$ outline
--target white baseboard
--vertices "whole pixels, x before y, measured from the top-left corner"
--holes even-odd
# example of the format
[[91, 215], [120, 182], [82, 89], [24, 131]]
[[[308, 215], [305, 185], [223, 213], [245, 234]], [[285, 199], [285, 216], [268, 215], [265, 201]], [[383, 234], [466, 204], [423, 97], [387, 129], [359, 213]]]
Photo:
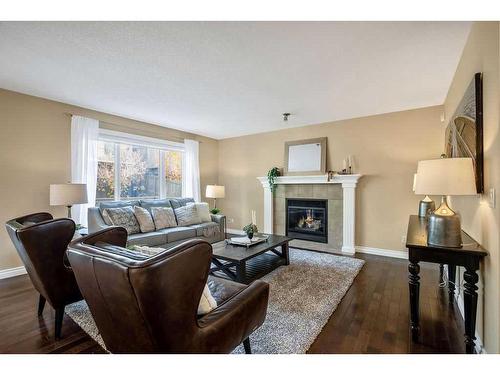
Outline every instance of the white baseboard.
[[402, 251], [386, 249], [377, 248], [362, 246], [355, 246], [356, 252], [367, 254], [396, 258], [403, 259], [408, 259], [408, 252], [406, 251]]
[[24, 266], [20, 266], [20, 267], [11, 268], [2, 270], [0, 270], [0, 280], [3, 279], [9, 278], [21, 275], [26, 274], [26, 270]]

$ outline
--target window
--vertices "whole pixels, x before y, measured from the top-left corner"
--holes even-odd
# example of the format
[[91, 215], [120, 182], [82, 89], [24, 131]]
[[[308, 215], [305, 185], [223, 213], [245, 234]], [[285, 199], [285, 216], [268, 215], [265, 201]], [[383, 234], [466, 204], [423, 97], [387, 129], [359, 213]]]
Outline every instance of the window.
[[178, 151], [164, 151], [164, 170], [166, 189], [166, 196], [171, 197], [182, 197], [182, 153]]
[[96, 201], [138, 199], [150, 199], [172, 197], [182, 197], [183, 176], [182, 171], [184, 154], [183, 145], [164, 141], [102, 130], [98, 144], [98, 164]]

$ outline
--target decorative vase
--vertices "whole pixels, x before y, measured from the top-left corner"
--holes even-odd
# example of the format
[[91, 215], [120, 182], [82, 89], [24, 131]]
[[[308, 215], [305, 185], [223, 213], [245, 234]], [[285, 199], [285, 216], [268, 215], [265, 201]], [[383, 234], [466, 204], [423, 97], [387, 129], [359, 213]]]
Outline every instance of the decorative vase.
[[247, 237], [251, 240], [253, 237], [254, 233], [252, 232], [248, 232], [247, 235]]

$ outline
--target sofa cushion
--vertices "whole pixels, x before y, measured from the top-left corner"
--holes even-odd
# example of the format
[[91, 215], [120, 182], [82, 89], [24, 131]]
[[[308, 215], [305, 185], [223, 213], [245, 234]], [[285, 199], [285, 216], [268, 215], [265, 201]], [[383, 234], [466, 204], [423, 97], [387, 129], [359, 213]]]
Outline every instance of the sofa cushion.
[[174, 210], [178, 226], [187, 226], [195, 224], [199, 224], [202, 222], [199, 218], [197, 209], [195, 205], [187, 205], [174, 209]]
[[171, 242], [181, 240], [188, 239], [196, 237], [196, 231], [194, 228], [184, 227], [176, 227], [172, 228], [168, 228], [160, 230], [161, 233], [166, 235], [167, 239], [167, 242]]
[[99, 210], [104, 220], [107, 225], [113, 225], [113, 224], [110, 219], [106, 212], [104, 210], [108, 208], [117, 208], [130, 206], [132, 207], [136, 205], [140, 205], [138, 200], [133, 200], [131, 201], [109, 201], [99, 202], [98, 204]]
[[171, 204], [169, 199], [152, 199], [150, 200], [140, 200], [140, 205], [151, 213], [151, 208], [154, 207], [171, 207]]
[[157, 232], [141, 233], [133, 234], [128, 236], [127, 245], [139, 245], [154, 246], [158, 246], [163, 245], [167, 243], [167, 235], [164, 233], [156, 231]]
[[212, 237], [215, 233], [219, 234], [220, 232], [220, 228], [218, 224], [214, 222], [204, 222], [204, 223], [192, 225], [190, 228], [194, 228], [196, 231], [196, 236]]
[[112, 224], [116, 226], [120, 226], [126, 229], [129, 235], [137, 233], [140, 233], [140, 229], [139, 224], [135, 216], [133, 207], [127, 206], [129, 207], [107, 208], [103, 210], [106, 212]]
[[174, 210], [170, 207], [151, 207], [151, 211], [155, 226], [157, 231], [158, 230], [177, 226], [177, 222], [175, 217]]
[[140, 231], [143, 233], [151, 232], [155, 231], [155, 224], [151, 215], [149, 211], [142, 207], [136, 206], [134, 206], [134, 213], [138, 222], [140, 227]]
[[190, 202], [194, 203], [195, 202], [193, 198], [171, 198], [170, 201], [172, 208], [176, 209], [177, 208], [184, 206], [186, 206], [187, 203]]

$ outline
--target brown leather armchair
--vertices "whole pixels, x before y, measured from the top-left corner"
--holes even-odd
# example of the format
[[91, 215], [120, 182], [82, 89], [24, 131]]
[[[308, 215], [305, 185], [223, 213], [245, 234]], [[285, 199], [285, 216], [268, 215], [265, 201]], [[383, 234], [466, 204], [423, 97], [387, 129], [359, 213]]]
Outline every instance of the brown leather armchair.
[[[250, 352], [249, 335], [264, 322], [267, 310], [269, 287], [266, 282], [256, 281], [248, 286], [209, 276], [212, 251], [211, 245], [205, 241], [194, 239], [151, 257], [125, 249], [127, 234], [124, 228], [113, 227], [73, 241], [68, 247], [68, 256], [79, 285], [108, 350], [114, 353], [229, 353], [243, 341], [246, 352]], [[207, 279], [213, 295], [219, 306], [206, 315], [197, 316], [197, 308]]]
[[55, 310], [55, 337], [60, 338], [65, 306], [83, 299], [75, 279], [73, 272], [69, 266], [64, 264], [65, 254], [68, 245], [72, 239], [75, 232], [75, 224], [72, 220], [63, 218], [54, 220], [50, 213], [35, 213], [8, 221], [5, 226], [35, 288], [39, 293], [38, 316], [42, 315], [46, 300]]

